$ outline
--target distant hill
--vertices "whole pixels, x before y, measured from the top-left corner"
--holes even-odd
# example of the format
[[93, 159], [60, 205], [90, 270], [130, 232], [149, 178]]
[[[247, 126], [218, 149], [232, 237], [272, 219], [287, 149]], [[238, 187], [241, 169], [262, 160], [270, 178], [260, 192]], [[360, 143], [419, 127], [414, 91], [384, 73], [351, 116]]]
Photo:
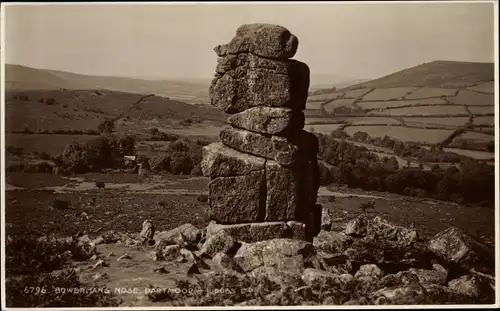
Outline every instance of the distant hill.
[[457, 88], [494, 80], [494, 63], [488, 63], [461, 62], [453, 61], [433, 61], [435, 62], [426, 63], [390, 74], [377, 79], [349, 86], [347, 89], [374, 88], [411, 87], [430, 87]]
[[76, 130], [85, 131], [97, 129], [98, 124], [107, 119], [114, 118], [119, 120], [120, 127], [125, 129], [136, 128], [146, 128], [152, 126], [175, 126], [181, 122], [199, 123], [206, 122], [223, 125], [227, 117], [223, 112], [209, 105], [188, 104], [184, 102], [155, 95], [147, 95], [106, 90], [42, 90], [8, 91], [5, 97], [6, 131], [21, 131], [27, 127], [34, 131]]
[[201, 81], [148, 80], [148, 79], [105, 76], [94, 76], [54, 70], [43, 69], [39, 69], [18, 65], [6, 64], [5, 71], [6, 91], [33, 90], [56, 90], [60, 89], [79, 90], [91, 89], [108, 90], [123, 92], [145, 94], [154, 94], [188, 102], [189, 103], [208, 103], [208, 84]]
[[313, 92], [324, 89], [332, 89], [334, 86], [338, 89], [345, 88], [352, 85], [357, 84], [368, 81], [370, 80], [365, 79], [359, 79], [333, 74], [317, 74], [311, 73], [310, 91]]

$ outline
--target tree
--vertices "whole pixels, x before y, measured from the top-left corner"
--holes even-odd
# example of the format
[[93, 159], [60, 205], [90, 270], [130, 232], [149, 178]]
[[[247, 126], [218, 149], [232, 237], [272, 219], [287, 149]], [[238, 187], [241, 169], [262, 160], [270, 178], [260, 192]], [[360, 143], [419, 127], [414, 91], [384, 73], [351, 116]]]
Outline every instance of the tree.
[[101, 133], [112, 133], [114, 129], [114, 122], [112, 119], [108, 119], [106, 120], [105, 120], [98, 125], [98, 131]]

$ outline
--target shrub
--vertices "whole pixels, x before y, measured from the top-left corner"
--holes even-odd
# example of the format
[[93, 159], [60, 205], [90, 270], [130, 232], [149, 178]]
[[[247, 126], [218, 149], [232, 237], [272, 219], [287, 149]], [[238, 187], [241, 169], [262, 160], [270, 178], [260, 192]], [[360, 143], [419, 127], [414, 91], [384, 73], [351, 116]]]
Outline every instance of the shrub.
[[47, 105], [56, 105], [57, 103], [57, 101], [53, 98], [47, 98], [45, 102]]
[[197, 202], [198, 201], [202, 203], [207, 203], [209, 198], [208, 195], [204, 194], [200, 194], [197, 198]]
[[51, 160], [51, 156], [46, 152], [42, 152], [38, 154], [38, 157], [43, 160]]
[[68, 209], [70, 205], [71, 205], [69, 201], [57, 199], [54, 199], [52, 205], [53, 208], [58, 209]]
[[23, 172], [28, 173], [52, 173], [53, 171], [53, 165], [50, 164], [46, 162], [41, 162], [37, 163], [28, 163], [24, 165]]
[[113, 167], [119, 163], [119, 160], [124, 153], [133, 153], [135, 144], [135, 140], [133, 137], [125, 136], [121, 137], [107, 136], [101, 136], [83, 144], [77, 143], [73, 143], [66, 146], [59, 160], [59, 164], [65, 171], [76, 173], [84, 173], [88, 172], [99, 171], [104, 168], [108, 168]]
[[114, 129], [114, 121], [111, 119], [107, 119], [109, 120], [105, 120], [98, 125], [98, 131], [101, 133], [112, 133]]
[[65, 237], [63, 238], [53, 235], [38, 237], [32, 234], [27, 234], [13, 238], [9, 235], [6, 240], [6, 269], [7, 273], [18, 274], [33, 274], [51, 271], [61, 269], [68, 259], [80, 260], [88, 260], [95, 252], [95, 248], [91, 245], [87, 243], [81, 243], [72, 237]]
[[154, 136], [158, 134], [159, 132], [158, 128], [151, 128], [149, 132], [150, 134]]
[[15, 155], [22, 155], [23, 153], [23, 148], [21, 147], [8, 146], [6, 149], [7, 152]]

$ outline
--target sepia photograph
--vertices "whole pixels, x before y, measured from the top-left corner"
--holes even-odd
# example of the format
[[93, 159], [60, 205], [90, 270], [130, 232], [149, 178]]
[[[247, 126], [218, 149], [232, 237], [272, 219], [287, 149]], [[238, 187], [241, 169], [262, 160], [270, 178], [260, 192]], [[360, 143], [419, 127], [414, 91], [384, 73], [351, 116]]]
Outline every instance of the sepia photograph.
[[488, 1], [174, 2], [1, 2], [1, 23], [1, 309], [88, 310], [146, 308], [150, 310], [193, 309], [329, 308], [333, 309], [428, 308], [498, 308], [499, 238], [499, 189], [498, 1]]

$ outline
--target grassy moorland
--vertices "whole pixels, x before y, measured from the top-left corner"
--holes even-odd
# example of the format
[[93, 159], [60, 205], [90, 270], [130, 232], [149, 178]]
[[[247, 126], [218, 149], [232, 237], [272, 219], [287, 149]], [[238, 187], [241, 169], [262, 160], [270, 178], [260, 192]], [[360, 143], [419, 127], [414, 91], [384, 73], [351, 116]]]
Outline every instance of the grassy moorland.
[[[109, 230], [125, 233], [139, 232], [144, 219], [153, 219], [158, 231], [171, 229], [188, 222], [200, 227], [207, 224], [207, 178], [201, 177], [200, 160], [202, 147], [214, 141], [227, 116], [207, 105], [187, 104], [168, 94], [113, 91], [91, 88], [82, 77], [72, 76], [73, 81], [81, 79], [80, 89], [65, 88], [68, 75], [57, 72], [20, 73], [26, 73], [11, 77], [11, 90], [6, 93], [6, 232], [10, 239], [9, 267], [27, 268], [33, 255], [41, 262], [26, 280], [26, 271], [8, 270], [10, 294], [28, 282], [63, 282], [60, 286], [80, 286], [97, 283], [111, 287], [127, 286], [131, 275], [161, 283], [167, 278], [153, 271], [160, 267], [141, 252], [118, 244], [100, 249], [103, 253], [114, 252], [118, 257], [130, 251], [133, 259], [126, 262], [113, 261], [107, 269], [93, 270], [83, 257], [73, 258], [72, 267], [81, 270], [80, 279], [66, 275], [40, 280], [37, 272], [62, 268], [59, 261], [43, 267], [52, 253], [33, 254], [24, 238], [27, 234], [64, 236], [82, 234], [94, 237]], [[450, 226], [456, 226], [490, 246], [494, 244], [494, 174], [491, 162], [494, 156], [494, 124], [491, 64], [467, 64], [448, 62], [437, 62], [420, 66], [341, 90], [316, 91], [310, 96], [306, 112], [306, 129], [318, 135], [321, 185], [318, 202], [332, 211], [333, 226], [340, 228], [361, 213], [360, 203], [375, 202], [375, 213], [397, 224], [408, 226], [414, 224], [422, 235], [428, 237]], [[64, 297], [31, 298], [27, 302], [12, 294], [13, 303], [35, 306], [47, 306]], [[115, 306], [120, 304], [107, 298], [89, 296], [76, 301], [82, 306]], [[149, 174], [141, 175], [133, 168], [124, 168], [120, 160], [133, 153]], [[36, 86], [37, 90], [15, 87], [16, 83]], [[97, 282], [94, 278], [97, 272], [107, 276]], [[74, 301], [63, 300], [74, 307]], [[122, 306], [134, 305], [130, 300]], [[113, 82], [103, 78], [102, 83]], [[168, 277], [177, 277], [173, 271]]]

